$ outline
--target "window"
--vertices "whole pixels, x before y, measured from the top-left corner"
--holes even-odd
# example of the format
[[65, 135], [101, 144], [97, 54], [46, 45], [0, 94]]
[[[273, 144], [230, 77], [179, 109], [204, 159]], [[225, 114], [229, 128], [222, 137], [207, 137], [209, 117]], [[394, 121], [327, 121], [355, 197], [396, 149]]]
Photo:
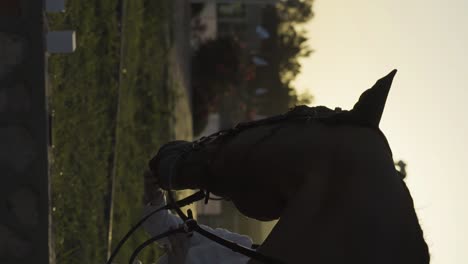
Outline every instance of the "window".
[[241, 3], [233, 3], [229, 4], [218, 4], [218, 18], [244, 18], [246, 14], [246, 10], [245, 7], [246, 6]]

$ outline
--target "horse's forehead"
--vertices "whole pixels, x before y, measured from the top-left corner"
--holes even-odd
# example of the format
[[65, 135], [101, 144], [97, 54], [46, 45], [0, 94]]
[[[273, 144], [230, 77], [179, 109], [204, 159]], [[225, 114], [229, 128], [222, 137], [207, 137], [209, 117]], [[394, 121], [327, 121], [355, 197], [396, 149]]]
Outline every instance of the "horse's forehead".
[[326, 119], [320, 119], [310, 119], [304, 122], [290, 123], [282, 123], [284, 122], [259, 126], [243, 130], [238, 136], [233, 138], [233, 142], [243, 145], [250, 143], [256, 144], [270, 136], [276, 136], [275, 140], [279, 138], [286, 142], [291, 141], [301, 141], [304, 143], [334, 141], [342, 141], [339, 139], [346, 139], [343, 143], [352, 144], [355, 142], [351, 139], [360, 138], [368, 138], [368, 141], [360, 142], [363, 144], [373, 144], [374, 141], [382, 141], [382, 139], [386, 140], [384, 135], [379, 129], [371, 128], [352, 123], [348, 124], [347, 123], [331, 125], [328, 123]]
[[247, 129], [241, 133], [233, 141], [234, 144], [239, 144], [243, 145], [250, 144], [258, 144], [263, 142], [274, 143], [274, 145], [293, 144], [312, 144], [314, 145], [328, 142], [333, 140], [333, 128], [322, 123], [312, 120], [311, 121], [296, 123], [280, 123], [263, 126], [259, 126], [253, 129]]
[[338, 130], [340, 135], [335, 138], [340, 139], [340, 143], [344, 149], [354, 149], [371, 150], [374, 152], [387, 154], [392, 158], [392, 152], [388, 142], [385, 136], [381, 130], [367, 127], [346, 125], [347, 126], [343, 126], [337, 127], [337, 132]]

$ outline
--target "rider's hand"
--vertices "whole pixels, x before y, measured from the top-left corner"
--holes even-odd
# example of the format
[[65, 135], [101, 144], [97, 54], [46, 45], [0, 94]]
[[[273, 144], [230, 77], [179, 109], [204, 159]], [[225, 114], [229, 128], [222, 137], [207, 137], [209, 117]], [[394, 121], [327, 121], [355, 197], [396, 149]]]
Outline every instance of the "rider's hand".
[[161, 189], [157, 183], [157, 181], [150, 171], [145, 171], [144, 176], [144, 189], [143, 204], [146, 205], [157, 201], [161, 199], [164, 195]]

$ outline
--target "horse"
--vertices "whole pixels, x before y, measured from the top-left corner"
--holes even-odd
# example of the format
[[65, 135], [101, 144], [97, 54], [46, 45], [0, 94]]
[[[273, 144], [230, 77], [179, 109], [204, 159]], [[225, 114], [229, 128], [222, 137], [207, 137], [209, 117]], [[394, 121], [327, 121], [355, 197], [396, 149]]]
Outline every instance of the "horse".
[[[164, 190], [202, 189], [231, 201], [243, 215], [262, 221], [279, 220], [269, 235], [257, 250], [262, 254], [273, 257], [287, 263], [318, 263], [323, 264], [352, 263], [369, 264], [373, 263], [426, 264], [430, 259], [429, 251], [414, 208], [413, 200], [407, 187], [395, 169], [390, 146], [379, 125], [386, 101], [396, 70], [394, 70], [364, 92], [351, 110], [333, 109], [322, 106], [313, 107], [297, 106], [284, 114], [260, 120], [242, 123], [231, 129], [221, 131], [213, 135], [194, 142], [178, 141], [169, 142], [160, 148], [157, 154], [149, 163], [150, 170]], [[253, 259], [248, 263], [260, 263]]]

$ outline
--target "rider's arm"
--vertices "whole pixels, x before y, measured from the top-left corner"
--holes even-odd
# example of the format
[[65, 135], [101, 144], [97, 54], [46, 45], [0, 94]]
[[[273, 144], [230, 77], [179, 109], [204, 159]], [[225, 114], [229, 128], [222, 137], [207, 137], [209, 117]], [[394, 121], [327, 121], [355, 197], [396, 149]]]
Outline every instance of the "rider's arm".
[[[144, 175], [144, 191], [143, 202], [145, 206], [143, 213], [145, 217], [154, 211], [166, 205], [166, 201], [163, 193], [156, 182], [155, 178], [151, 174], [149, 171], [146, 171]], [[163, 210], [154, 214], [142, 224], [144, 228], [151, 236], [155, 236], [167, 231], [171, 228], [175, 228], [183, 222], [180, 218], [176, 216], [171, 214], [168, 210]], [[169, 242], [167, 238], [158, 241], [158, 243], [163, 246], [168, 246]]]
[[[171, 228], [175, 228], [184, 222], [177, 216], [172, 214], [167, 210], [163, 210], [156, 213], [144, 222], [143, 226], [146, 232], [150, 234], [151, 236], [155, 236], [167, 231]], [[158, 199], [146, 205], [143, 212], [144, 216], [146, 216], [157, 209], [166, 205], [165, 198], [161, 195]], [[169, 242], [167, 238], [159, 240], [158, 244], [166, 246]]]
[[[190, 248], [187, 257], [191, 260], [199, 261], [199, 263], [246, 263], [248, 258], [210, 240], [195, 232], [189, 238], [184, 234], [177, 236], [172, 236], [170, 239], [166, 238], [158, 241], [159, 245], [167, 248], [171, 248], [173, 243], [183, 249], [184, 247]], [[143, 223], [143, 227], [151, 236], [155, 236], [171, 229], [179, 227], [183, 222], [179, 217], [169, 212], [169, 210], [162, 210], [152, 216]], [[160, 188], [153, 183], [150, 176], [145, 174], [145, 195], [144, 200], [145, 204], [144, 213], [144, 217], [156, 210], [166, 205], [166, 200]], [[252, 243], [250, 237], [231, 232], [225, 229], [219, 228], [214, 229], [204, 225], [200, 225], [200, 227], [218, 236], [229, 240], [246, 247], [251, 247]], [[167, 263], [169, 257], [177, 257], [169, 255], [172, 252], [168, 252], [168, 255], [164, 255], [158, 263]], [[183, 250], [178, 251], [185, 252]]]

